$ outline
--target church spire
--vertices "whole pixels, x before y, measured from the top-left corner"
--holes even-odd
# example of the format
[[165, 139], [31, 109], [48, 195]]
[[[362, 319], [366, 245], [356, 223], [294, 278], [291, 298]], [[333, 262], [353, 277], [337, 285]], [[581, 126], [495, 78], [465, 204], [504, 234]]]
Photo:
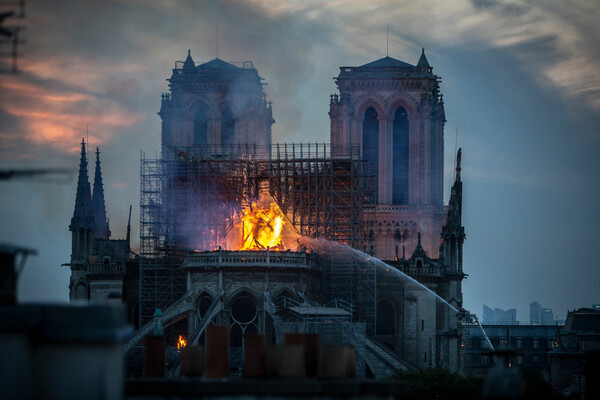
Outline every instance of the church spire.
[[409, 261], [412, 262], [417, 258], [421, 258], [423, 262], [424, 261], [429, 261], [429, 257], [427, 255], [423, 247], [422, 248], [421, 237], [421, 233], [419, 230], [418, 235], [418, 242], [416, 247]]
[[100, 154], [99, 147], [96, 150], [96, 160], [94, 182], [92, 201], [92, 206], [95, 229], [94, 230], [94, 237], [107, 239], [110, 235], [109, 226], [107, 220], [104, 196], [103, 183], [99, 156]]
[[85, 141], [82, 138], [81, 147], [81, 153], [77, 188], [75, 206], [73, 215], [69, 229], [74, 231], [80, 228], [89, 228], [93, 227], [91, 193], [88, 175]]
[[451, 189], [448, 211], [446, 222], [442, 229], [442, 238], [441, 253], [444, 265], [448, 266], [453, 271], [462, 273], [462, 248], [465, 237], [464, 228], [462, 225], [462, 185], [460, 171], [461, 173], [461, 159], [462, 151], [460, 148], [457, 153], [456, 174], [455, 181]]
[[191, 56], [191, 50], [188, 49], [188, 54], [186, 59], [183, 65], [183, 69], [186, 70], [194, 70], [195, 68], [195, 64]]
[[425, 55], [424, 48], [422, 48], [422, 53], [419, 60], [417, 64], [417, 67], [424, 67], [429, 68], [430, 66], [427, 59]]
[[451, 193], [449, 203], [449, 207], [447, 225], [450, 223], [457, 227], [460, 227], [462, 223], [462, 193], [461, 170], [461, 166], [462, 150], [463, 149], [459, 148], [457, 154], [455, 182], [451, 189]]
[[460, 182], [461, 180], [461, 160], [462, 150], [460, 147], [457, 153], [457, 157], [456, 174], [456, 182]]

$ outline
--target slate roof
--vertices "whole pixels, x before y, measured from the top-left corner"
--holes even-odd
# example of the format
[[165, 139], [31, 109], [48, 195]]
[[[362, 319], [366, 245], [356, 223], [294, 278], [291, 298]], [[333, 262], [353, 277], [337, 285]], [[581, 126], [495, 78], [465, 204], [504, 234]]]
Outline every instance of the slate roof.
[[234, 65], [217, 58], [214, 59], [196, 67], [197, 70], [204, 70], [217, 69], [235, 71], [241, 70], [243, 69]]
[[409, 68], [413, 68], [415, 66], [407, 63], [388, 56], [380, 59], [360, 66], [362, 68], [386, 68], [392, 67]]

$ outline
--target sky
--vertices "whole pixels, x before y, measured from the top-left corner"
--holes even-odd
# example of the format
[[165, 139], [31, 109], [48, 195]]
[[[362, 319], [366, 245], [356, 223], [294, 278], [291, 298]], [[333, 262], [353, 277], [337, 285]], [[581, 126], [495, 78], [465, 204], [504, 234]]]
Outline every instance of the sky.
[[184, 60], [189, 48], [195, 61], [206, 62], [216, 58], [218, 24], [218, 56], [226, 61], [252, 60], [267, 84], [265, 90], [274, 107], [273, 142], [327, 142], [329, 138], [328, 96], [337, 91], [333, 79], [341, 66], [358, 66], [386, 56], [386, 32], [389, 24], [389, 56], [416, 65], [422, 48], [442, 83], [447, 121], [445, 128], [446, 202], [452, 181], [455, 148], [463, 148], [463, 221], [467, 237], [464, 249], [464, 270], [469, 276], [463, 283], [464, 307], [481, 317], [483, 304], [504, 309], [516, 308], [518, 320], [529, 320], [529, 303], [535, 300], [564, 319], [567, 310], [600, 303], [600, 262], [596, 252], [600, 238], [600, 29], [600, 0], [551, 1], [441, 0], [399, 1], [316, 1], [246, 0], [204, 1], [164, 0], [56, 1], [29, 0], [24, 21], [15, 21], [25, 26], [18, 74], [10, 74], [6, 58], [0, 61], [0, 168], [70, 168], [73, 175], [0, 181], [0, 241], [37, 249], [37, 256], [29, 258], [19, 282], [19, 301], [68, 302], [69, 269], [70, 245], [69, 222], [73, 212], [81, 137], [100, 147], [107, 207], [113, 238], [125, 238], [129, 204], [133, 205], [132, 238], [139, 236], [139, 156], [156, 157], [160, 146], [160, 94], [168, 91], [167, 81], [176, 60]]

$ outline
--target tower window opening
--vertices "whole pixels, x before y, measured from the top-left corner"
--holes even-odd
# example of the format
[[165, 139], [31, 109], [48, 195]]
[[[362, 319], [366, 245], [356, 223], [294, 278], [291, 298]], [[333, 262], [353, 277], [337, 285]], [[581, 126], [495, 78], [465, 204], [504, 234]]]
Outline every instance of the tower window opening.
[[376, 111], [373, 107], [370, 107], [365, 111], [363, 123], [363, 136], [362, 141], [363, 153], [363, 157], [366, 161], [365, 169], [367, 175], [372, 175], [375, 179], [375, 190], [371, 195], [371, 199], [373, 202], [377, 202], [378, 175], [379, 151], [379, 126], [378, 115]]
[[406, 110], [402, 107], [399, 107], [394, 114], [393, 131], [393, 177], [392, 198], [393, 204], [408, 204], [409, 159], [409, 123]]

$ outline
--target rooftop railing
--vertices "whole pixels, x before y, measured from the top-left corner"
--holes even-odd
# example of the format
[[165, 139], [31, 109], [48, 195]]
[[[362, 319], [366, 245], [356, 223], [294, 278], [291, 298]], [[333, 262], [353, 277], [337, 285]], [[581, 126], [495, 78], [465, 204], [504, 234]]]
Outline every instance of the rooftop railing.
[[306, 252], [284, 252], [264, 250], [260, 251], [218, 251], [191, 253], [186, 256], [183, 264], [183, 268], [213, 267], [246, 267], [289, 268], [317, 268], [318, 264]]

